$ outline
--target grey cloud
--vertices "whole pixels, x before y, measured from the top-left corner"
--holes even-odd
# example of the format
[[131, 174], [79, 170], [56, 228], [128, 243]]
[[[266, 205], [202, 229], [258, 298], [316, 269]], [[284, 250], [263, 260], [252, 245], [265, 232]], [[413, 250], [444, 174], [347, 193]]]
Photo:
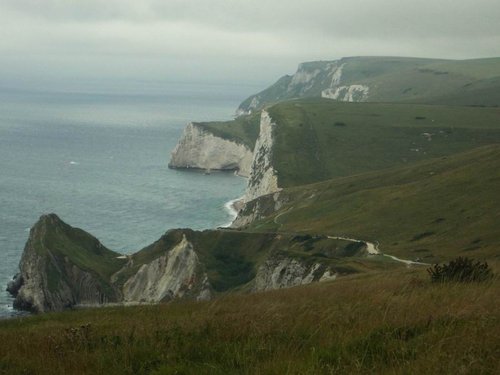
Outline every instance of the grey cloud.
[[[270, 81], [282, 74], [291, 72], [301, 60], [331, 59], [352, 55], [397, 55], [454, 58], [500, 56], [500, 2], [496, 0], [412, 0], [265, 0], [63, 0], [1, 0], [0, 5], [0, 74], [13, 76], [18, 75], [64, 73], [68, 75], [97, 76], [104, 73], [121, 78], [129, 75], [155, 77], [172, 76], [189, 79], [205, 79], [207, 75], [217, 79], [226, 76], [231, 79], [247, 74], [252, 75], [249, 79]], [[109, 67], [105, 72], [98, 70], [99, 65]]]
[[500, 3], [495, 0], [421, 0], [417, 1], [401, 0], [276, 0], [272, 1], [222, 0], [90, 0], [70, 1], [48, 0], [3, 0], [0, 8], [30, 16], [55, 21], [97, 22], [105, 20], [119, 20], [142, 23], [146, 23], [154, 21], [175, 22], [181, 21], [198, 25], [205, 25], [226, 30], [241, 30], [250, 31], [257, 30], [272, 31], [283, 30], [294, 32], [320, 31], [329, 35], [375, 35], [388, 37], [406, 35], [415, 36], [444, 35], [497, 35], [500, 31]]

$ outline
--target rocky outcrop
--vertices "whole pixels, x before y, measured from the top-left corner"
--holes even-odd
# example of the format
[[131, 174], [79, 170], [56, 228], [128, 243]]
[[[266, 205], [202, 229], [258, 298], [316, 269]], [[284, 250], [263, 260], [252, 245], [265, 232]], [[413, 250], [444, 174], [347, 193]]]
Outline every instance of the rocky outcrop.
[[211, 288], [206, 273], [203, 272], [198, 257], [191, 244], [184, 235], [180, 243], [171, 249], [167, 249], [165, 255], [159, 257], [148, 263], [143, 265], [139, 268], [138, 272], [126, 281], [123, 287], [124, 302], [156, 302], [167, 301], [176, 298], [181, 298], [189, 295], [193, 298], [199, 300], [206, 300], [211, 298]]
[[19, 265], [20, 271], [8, 285], [7, 290], [15, 297], [14, 308], [35, 312], [58, 311], [78, 306], [93, 306], [111, 303], [154, 303], [179, 298], [206, 300], [211, 298], [212, 290], [206, 273], [191, 242], [184, 235], [177, 241], [178, 233], [174, 231], [172, 236], [166, 235], [149, 247], [132, 256], [126, 257], [105, 248], [98, 240], [82, 230], [67, 225], [54, 214], [42, 216], [32, 228]]
[[235, 228], [243, 227], [258, 219], [271, 214], [282, 207], [286, 199], [282, 199], [280, 196], [281, 189], [278, 185], [278, 177], [273, 165], [273, 153], [275, 124], [267, 111], [262, 111], [260, 123], [260, 132], [255, 145], [254, 153], [250, 175], [244, 197], [242, 198], [243, 204], [231, 226]]
[[288, 257], [282, 257], [280, 258], [273, 258], [268, 260], [258, 268], [257, 274], [255, 278], [253, 290], [258, 291], [286, 288], [306, 284], [317, 281], [323, 281], [334, 280], [337, 276], [336, 272], [325, 265], [320, 263], [314, 263], [309, 265], [296, 259]]
[[280, 191], [278, 187], [278, 178], [272, 162], [273, 155], [274, 129], [276, 125], [272, 120], [268, 112], [262, 111], [261, 115], [259, 136], [256, 141], [251, 168], [250, 176], [244, 198], [245, 203], [262, 196]]
[[246, 177], [250, 175], [253, 153], [246, 145], [216, 136], [211, 133], [198, 124], [190, 123], [185, 128], [183, 135], [172, 152], [169, 164], [169, 168], [191, 168], [207, 170], [233, 170], [237, 171], [239, 175]]
[[321, 96], [324, 98], [348, 102], [358, 102], [365, 101], [368, 97], [369, 91], [369, 87], [364, 85], [351, 85], [347, 86], [341, 86], [333, 87], [326, 89], [322, 91]]
[[[20, 272], [9, 285], [8, 290], [16, 296], [14, 308], [38, 312], [57, 311], [80, 306], [93, 306], [115, 303], [133, 304], [166, 302], [175, 299], [209, 300], [217, 293], [223, 293], [233, 290], [268, 290], [334, 279], [337, 274], [330, 261], [341, 253], [346, 245], [331, 243], [332, 239], [322, 236], [264, 233], [251, 233], [234, 230], [217, 230], [195, 231], [188, 229], [169, 230], [157, 241], [132, 255], [122, 256], [105, 248], [99, 241], [87, 233], [64, 223], [55, 214], [42, 216], [32, 229], [20, 263]], [[293, 254], [303, 254], [299, 258]]]
[[344, 58], [344, 59], [332, 61], [320, 61], [303, 63], [299, 64], [296, 73], [290, 76], [285, 76], [281, 78], [273, 85], [259, 93], [251, 96], [241, 103], [236, 113], [238, 115], [248, 114], [260, 110], [270, 103], [274, 103], [285, 100], [307, 97], [321, 97], [341, 101], [367, 101], [370, 88], [365, 84], [354, 79], [348, 74], [344, 74], [345, 69], [354, 58]]
[[248, 225], [255, 221], [270, 215], [282, 208], [284, 204], [288, 202], [288, 197], [278, 192], [265, 195], [244, 203], [231, 225], [234, 228], [240, 228]]
[[[42, 216], [30, 231], [30, 235], [25, 247], [20, 263], [20, 272], [9, 286], [9, 291], [15, 296], [14, 308], [38, 312], [60, 310], [71, 307], [77, 304], [99, 304], [118, 301], [121, 293], [105, 281], [102, 275], [95, 271], [99, 267], [92, 267], [92, 259], [96, 257], [105, 261], [116, 254], [103, 247], [97, 239], [78, 229], [69, 226], [62, 222], [55, 214]], [[73, 262], [74, 258], [85, 259], [86, 265]]]

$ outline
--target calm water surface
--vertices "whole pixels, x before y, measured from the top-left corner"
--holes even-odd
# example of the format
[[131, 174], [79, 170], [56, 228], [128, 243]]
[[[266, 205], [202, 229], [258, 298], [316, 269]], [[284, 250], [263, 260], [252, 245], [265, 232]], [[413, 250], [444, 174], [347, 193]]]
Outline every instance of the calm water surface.
[[41, 214], [55, 212], [66, 222], [90, 232], [109, 248], [122, 253], [134, 252], [152, 242], [170, 228], [186, 227], [205, 229], [227, 224], [231, 218], [224, 206], [225, 202], [243, 194], [246, 181], [229, 173], [214, 173], [208, 176], [200, 173], [169, 170], [167, 166], [169, 155], [187, 122], [192, 121], [230, 119], [240, 101], [256, 88], [250, 87], [175, 84], [168, 87], [162, 93], [134, 95], [129, 93], [108, 95], [102, 94], [27, 92], [0, 89], [0, 316], [10, 316], [12, 300], [4, 290], [7, 283], [16, 272], [20, 257], [31, 227]]

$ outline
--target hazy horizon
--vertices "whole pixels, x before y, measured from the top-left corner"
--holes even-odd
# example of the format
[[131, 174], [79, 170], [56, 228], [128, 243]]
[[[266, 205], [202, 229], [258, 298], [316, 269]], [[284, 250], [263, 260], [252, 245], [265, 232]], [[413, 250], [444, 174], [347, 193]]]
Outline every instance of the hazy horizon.
[[309, 1], [292, 0], [262, 1], [216, 0], [208, 1], [110, 0], [105, 3], [95, 0], [61, 2], [56, 0], [4, 0], [0, 5], [0, 55], [0, 87], [68, 91], [104, 90], [114, 87], [119, 91], [158, 86], [168, 83], [187, 82], [255, 85], [257, 91], [265, 87], [284, 74], [292, 74], [301, 61], [332, 60], [348, 56], [399, 56], [456, 59], [482, 58], [500, 56], [500, 3], [492, 0], [422, 1], [418, 3], [398, 0], [352, 1], [313, 0]]

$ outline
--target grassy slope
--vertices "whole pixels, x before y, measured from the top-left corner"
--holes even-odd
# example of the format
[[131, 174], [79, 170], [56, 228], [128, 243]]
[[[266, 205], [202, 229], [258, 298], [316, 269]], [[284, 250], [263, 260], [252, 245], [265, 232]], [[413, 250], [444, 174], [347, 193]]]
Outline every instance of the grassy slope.
[[[245, 108], [251, 103], [254, 96], [258, 97], [260, 103], [258, 108], [266, 107], [280, 101], [303, 97], [320, 97], [323, 90], [330, 87], [331, 81], [330, 71], [327, 66], [333, 62], [329, 61], [314, 61], [300, 64], [300, 68], [303, 72], [314, 73], [314, 79], [312, 84], [304, 85], [300, 83], [294, 86], [289, 86], [292, 80], [292, 76], [286, 76], [282, 77], [274, 84], [242, 102], [241, 106]], [[341, 59], [339, 63], [341, 64], [345, 63], [342, 73], [342, 78], [343, 85], [355, 84], [367, 79], [380, 76], [392, 72], [398, 72], [402, 70], [407, 70], [433, 63], [442, 62], [446, 60], [397, 57], [351, 57]]]
[[[279, 185], [283, 187], [289, 187], [390, 167], [407, 165], [415, 162], [451, 154], [487, 144], [500, 142], [500, 109], [406, 104], [372, 103], [342, 103], [324, 99], [304, 99], [277, 104], [269, 109], [272, 118], [277, 123], [276, 140], [273, 157]], [[431, 141], [423, 133], [433, 134]]]
[[226, 139], [232, 140], [245, 145], [253, 150], [257, 138], [259, 133], [260, 113], [256, 113], [248, 116], [241, 116], [232, 121], [195, 123], [196, 126], [200, 126], [216, 136]]
[[192, 243], [206, 270], [211, 284], [217, 292], [245, 288], [255, 276], [258, 266], [264, 262], [270, 255], [277, 256], [283, 255], [299, 258], [303, 261], [312, 263], [317, 262], [327, 263], [341, 274], [347, 274], [365, 271], [393, 268], [397, 266], [377, 259], [372, 260], [368, 259], [357, 252], [351, 252], [351, 242], [324, 238], [313, 240], [298, 240], [292, 233], [283, 233], [279, 235], [272, 233], [251, 233], [229, 230], [208, 230], [200, 232], [184, 229], [169, 231], [157, 241], [132, 256], [134, 266], [124, 269], [117, 281], [119, 285], [139, 269], [142, 264], [147, 263], [165, 254], [167, 250], [179, 243], [183, 235]]
[[486, 258], [499, 257], [500, 239], [498, 235], [498, 224], [500, 220], [500, 200], [497, 195], [500, 190], [500, 145], [490, 145], [455, 155], [425, 161], [407, 166], [353, 176], [290, 189], [284, 193], [290, 196], [291, 202], [274, 215], [253, 225], [257, 230], [270, 230], [299, 231], [345, 235], [380, 242], [382, 251], [410, 259], [420, 258], [424, 261], [431, 262], [451, 258], [459, 255]]
[[[500, 58], [475, 59], [471, 60], [445, 60], [393, 57], [352, 57], [340, 59], [340, 63], [344, 64], [342, 72], [342, 85], [365, 85], [370, 88], [368, 102], [394, 102], [435, 103], [458, 105], [477, 105], [496, 106], [500, 105], [500, 98], [498, 94], [500, 87]], [[323, 90], [329, 88], [331, 84], [330, 70], [326, 67], [332, 62], [325, 61], [302, 63], [302, 70], [313, 73], [316, 68], [321, 69], [311, 83], [294, 86], [288, 86], [291, 81], [291, 76], [285, 76], [265, 90], [257, 94], [261, 103], [258, 108], [262, 108], [284, 100], [308, 97], [320, 97]], [[253, 96], [244, 101], [241, 105], [245, 108], [251, 101]]]
[[[107, 285], [111, 275], [120, 269], [124, 265], [125, 260], [116, 258], [121, 255], [106, 248], [94, 237], [81, 229], [72, 227], [61, 221], [56, 215], [53, 214], [42, 217], [36, 225], [38, 229], [36, 232], [40, 236], [35, 236], [33, 244], [37, 252], [41, 255], [45, 255], [50, 251], [48, 271], [49, 280], [56, 280], [55, 273], [59, 273], [60, 265], [64, 265], [66, 258], [79, 268], [95, 275], [100, 279], [103, 285]], [[53, 282], [48, 285], [55, 285], [57, 282]], [[52, 264], [55, 260], [58, 264]]]
[[332, 282], [250, 295], [231, 295], [209, 302], [95, 309], [37, 316], [0, 322], [0, 373], [11, 374], [232, 374], [398, 374], [454, 374], [461, 373], [494, 374], [500, 371], [498, 338], [500, 334], [500, 302], [498, 298], [499, 280], [481, 284], [450, 284], [434, 285], [429, 282], [424, 270], [402, 270], [391, 273], [357, 275]]
[[370, 96], [369, 101], [373, 102], [380, 101], [396, 101], [473, 105], [499, 105], [498, 96], [491, 97], [486, 89], [498, 92], [500, 87], [500, 58], [484, 59], [457, 61], [439, 61], [400, 70], [387, 70], [384, 74], [359, 81], [361, 83], [370, 86]]

